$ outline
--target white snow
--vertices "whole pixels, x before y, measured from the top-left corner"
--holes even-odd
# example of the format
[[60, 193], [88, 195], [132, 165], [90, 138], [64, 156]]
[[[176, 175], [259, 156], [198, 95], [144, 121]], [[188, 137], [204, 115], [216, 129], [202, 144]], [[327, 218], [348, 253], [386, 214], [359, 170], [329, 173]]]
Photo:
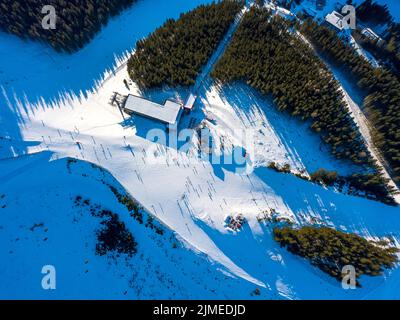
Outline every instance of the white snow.
[[[274, 211], [295, 221], [311, 221], [315, 219], [330, 221], [328, 217], [334, 215], [337, 224], [355, 228], [354, 209], [362, 214], [361, 224], [367, 223], [364, 216], [371, 217], [376, 214], [375, 207], [380, 206], [379, 212], [391, 212], [399, 210], [366, 200], [336, 194], [293, 177], [271, 172], [262, 168], [255, 169], [255, 173], [238, 175], [222, 166], [213, 165], [190, 154], [182, 153], [161, 144], [156, 144], [139, 135], [138, 128], [155, 125], [147, 120], [135, 120], [134, 126], [125, 126], [117, 108], [108, 105], [109, 97], [116, 89], [124, 94], [123, 79], [127, 77], [126, 69], [122, 69], [86, 98], [66, 94], [61, 102], [52, 106], [27, 104], [21, 113], [25, 124], [21, 128], [24, 141], [39, 141], [40, 145], [28, 146], [28, 153], [34, 153], [46, 150], [53, 151], [52, 160], [68, 156], [96, 163], [111, 172], [115, 178], [151, 212], [172, 229], [197, 252], [203, 252], [233, 275], [261, 287], [276, 288], [277, 297], [290, 297], [289, 292], [283, 283], [290, 284], [295, 292], [291, 297], [311, 297], [314, 293], [305, 289], [294, 272], [288, 261], [297, 260], [279, 250], [285, 262], [283, 272], [281, 261], [277, 266], [274, 258], [269, 264], [267, 258], [262, 256], [254, 261], [255, 253], [243, 253], [244, 249], [254, 245], [262, 238], [260, 250], [270, 250], [272, 244], [268, 239], [268, 232], [262, 227], [258, 227], [257, 217], [262, 213]], [[233, 239], [224, 227], [226, 215], [241, 212], [249, 222], [251, 232], [235, 236], [235, 244], [228, 245]], [[232, 108], [225, 95], [212, 86], [200, 98], [213, 113], [219, 104], [222, 108]], [[242, 123], [235, 116], [223, 124], [224, 117], [216, 112], [217, 120], [217, 132], [228, 130], [231, 123]], [[276, 275], [286, 280], [279, 280], [275, 286], [261, 270], [275, 270], [279, 264]], [[343, 296], [344, 292], [329, 284], [328, 293]], [[307, 282], [319, 281], [320, 272], [317, 277], [308, 274]], [[396, 224], [381, 226], [385, 232], [391, 232]], [[327, 207], [324, 203], [335, 203], [335, 208]], [[15, 176], [14, 172], [3, 178]], [[369, 223], [370, 228], [377, 225]], [[345, 222], [350, 216], [351, 222]], [[275, 132], [270, 128], [270, 134]], [[261, 113], [265, 120], [266, 115]]]
[[[211, 264], [205, 256], [187, 249], [187, 244], [181, 243], [174, 233], [159, 225], [165, 232], [161, 235], [145, 226], [149, 213], [143, 212], [143, 224], [138, 223], [116, 199], [104, 182], [112, 185], [123, 192], [121, 187], [110, 174], [85, 162], [68, 163], [65, 159], [49, 162], [50, 152], [44, 152], [39, 154], [1, 162], [0, 208], [1, 216], [0, 222], [1, 260], [8, 262], [1, 264], [0, 298], [7, 299], [158, 299], [219, 298], [223, 296], [227, 299], [238, 298], [247, 299], [255, 286], [250, 283], [232, 276], [223, 266]], [[101, 256], [95, 255], [96, 243], [96, 233], [101, 227], [101, 219], [92, 216], [88, 207], [76, 206], [74, 202], [77, 196], [90, 200], [90, 205], [97, 206], [118, 213], [120, 220], [128, 227], [137, 243], [138, 253], [131, 258]], [[43, 290], [41, 286], [42, 270], [43, 265], [53, 265], [56, 270], [57, 287], [54, 291]], [[4, 179], [4, 172], [11, 173], [8, 179]], [[261, 288], [263, 294], [268, 293]]]

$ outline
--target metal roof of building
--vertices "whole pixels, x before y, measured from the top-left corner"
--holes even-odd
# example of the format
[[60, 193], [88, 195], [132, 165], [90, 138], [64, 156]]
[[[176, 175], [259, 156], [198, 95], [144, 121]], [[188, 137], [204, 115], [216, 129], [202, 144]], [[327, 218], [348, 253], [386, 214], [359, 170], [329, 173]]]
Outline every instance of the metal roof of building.
[[190, 94], [184, 106], [185, 109], [191, 109], [189, 110], [193, 109], [195, 101], [196, 101], [197, 98], [198, 97], [192, 94]]
[[147, 117], [169, 124], [176, 124], [181, 110], [181, 104], [170, 100], [165, 101], [164, 105], [158, 104], [142, 97], [132, 95], [128, 95], [125, 103], [124, 108], [134, 113]]
[[332, 11], [334, 12], [328, 14], [325, 18], [325, 20], [340, 30], [344, 29], [343, 21], [344, 17], [339, 13], [335, 11]]
[[380, 39], [380, 38], [372, 29], [368, 28], [365, 28], [360, 32], [364, 35], [374, 39]]

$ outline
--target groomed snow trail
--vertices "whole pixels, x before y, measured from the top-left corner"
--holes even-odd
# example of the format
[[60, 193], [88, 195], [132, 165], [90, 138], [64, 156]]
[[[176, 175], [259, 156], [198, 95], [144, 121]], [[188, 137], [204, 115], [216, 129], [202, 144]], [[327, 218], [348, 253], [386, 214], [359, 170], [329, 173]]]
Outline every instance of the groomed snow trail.
[[231, 40], [233, 35], [237, 29], [243, 17], [249, 9], [253, 3], [253, 2], [248, 1], [243, 9], [239, 12], [235, 18], [233, 23], [224, 37], [221, 41], [218, 47], [211, 57], [206, 65], [201, 72], [197, 78], [193, 89], [193, 93], [197, 95], [199, 89], [212, 70], [214, 66], [225, 51]]

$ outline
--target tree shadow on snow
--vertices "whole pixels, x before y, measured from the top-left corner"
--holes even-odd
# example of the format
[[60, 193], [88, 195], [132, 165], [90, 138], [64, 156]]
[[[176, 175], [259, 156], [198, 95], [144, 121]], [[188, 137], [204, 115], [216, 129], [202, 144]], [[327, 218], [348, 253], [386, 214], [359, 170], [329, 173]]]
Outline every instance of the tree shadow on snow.
[[275, 105], [271, 97], [265, 97], [244, 83], [236, 82], [229, 85], [219, 86], [218, 90], [221, 98], [233, 108], [236, 114], [243, 123], [248, 123], [252, 125], [255, 119], [259, 121], [264, 117], [264, 121], [261, 125], [265, 128], [270, 127], [279, 140], [279, 144], [285, 149], [289, 158], [296, 162], [301, 161], [309, 172], [313, 172], [322, 167], [331, 170], [336, 170], [343, 174], [364, 171], [363, 167], [354, 165], [350, 162], [337, 159], [331, 155], [329, 147], [322, 141], [317, 133], [311, 131], [309, 121], [302, 121], [284, 111], [279, 111]]

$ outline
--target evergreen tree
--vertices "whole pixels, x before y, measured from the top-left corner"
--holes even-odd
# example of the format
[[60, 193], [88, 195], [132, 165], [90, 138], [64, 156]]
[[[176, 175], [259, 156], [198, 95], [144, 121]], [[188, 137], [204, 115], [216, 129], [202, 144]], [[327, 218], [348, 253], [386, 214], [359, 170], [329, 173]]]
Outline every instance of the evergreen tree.
[[[72, 52], [81, 48], [94, 37], [95, 34], [107, 23], [109, 18], [118, 14], [137, 0], [27, 0], [2, 0], [0, 3], [0, 30], [11, 33], [23, 38], [27, 38], [42, 41], [49, 44], [58, 51], [63, 51]], [[44, 17], [42, 13], [42, 8], [46, 5], [51, 5], [55, 8], [56, 14], [56, 30], [47, 30], [42, 27], [42, 21]]]
[[274, 229], [274, 239], [283, 247], [292, 253], [308, 259], [314, 265], [323, 271], [336, 278], [342, 281], [342, 268], [350, 263], [356, 270], [356, 276], [357, 278], [364, 274], [374, 276], [381, 275], [385, 268], [393, 268], [398, 260], [397, 255], [398, 249], [394, 247], [389, 247], [387, 242], [383, 241], [377, 242], [371, 242], [355, 234], [348, 234], [325, 227], [320, 228], [312, 227], [303, 227], [300, 229], [294, 229], [287, 227]]
[[141, 89], [160, 87], [164, 85], [175, 86], [192, 86], [203, 65], [208, 61], [227, 32], [235, 17], [244, 4], [243, 1], [226, 0], [224, 1], [200, 6], [188, 13], [182, 14], [178, 20], [169, 19], [165, 24], [150, 35], [147, 39], [138, 41], [135, 54], [128, 60], [128, 71], [131, 78], [138, 84]]

